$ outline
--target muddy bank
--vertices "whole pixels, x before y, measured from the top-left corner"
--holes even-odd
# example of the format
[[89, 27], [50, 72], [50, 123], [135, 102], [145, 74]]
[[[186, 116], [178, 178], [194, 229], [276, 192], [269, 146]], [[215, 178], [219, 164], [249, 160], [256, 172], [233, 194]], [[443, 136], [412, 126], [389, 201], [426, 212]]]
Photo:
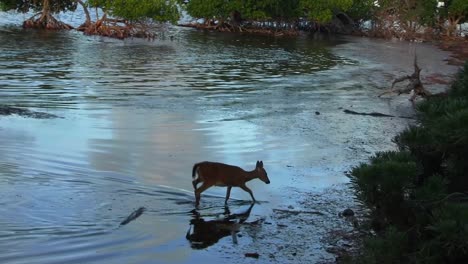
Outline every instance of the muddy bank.
[[452, 55], [446, 60], [448, 64], [452, 65], [461, 66], [465, 63], [464, 62], [468, 60], [468, 40], [458, 39], [460, 40], [449, 41], [449, 40], [442, 42], [438, 43], [438, 47], [439, 47], [444, 50], [448, 51], [452, 53]]
[[257, 218], [253, 217], [249, 222], [243, 224], [237, 234], [237, 241], [227, 237], [228, 242], [223, 245], [215, 245], [208, 250], [225, 256], [227, 260], [233, 263], [256, 263], [257, 260], [244, 255], [250, 253], [258, 254], [258, 260], [262, 263], [334, 263], [342, 247], [348, 250], [356, 246], [352, 238], [357, 231], [356, 227], [358, 223], [339, 214], [348, 207], [354, 208], [357, 212], [358, 217], [363, 215], [358, 206], [354, 203], [351, 192], [347, 185], [339, 185], [317, 192], [304, 192], [291, 187], [284, 190], [288, 195], [284, 196], [284, 204], [273, 209], [272, 214]]

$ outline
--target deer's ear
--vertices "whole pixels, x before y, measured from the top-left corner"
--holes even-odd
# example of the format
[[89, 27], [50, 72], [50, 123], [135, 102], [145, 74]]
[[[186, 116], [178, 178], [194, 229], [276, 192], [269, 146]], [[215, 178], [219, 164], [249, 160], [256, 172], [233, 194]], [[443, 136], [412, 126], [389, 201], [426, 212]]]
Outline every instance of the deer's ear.
[[263, 161], [260, 161], [259, 164], [262, 168], [263, 166]]
[[256, 163], [256, 167], [259, 167], [260, 163], [258, 160]]

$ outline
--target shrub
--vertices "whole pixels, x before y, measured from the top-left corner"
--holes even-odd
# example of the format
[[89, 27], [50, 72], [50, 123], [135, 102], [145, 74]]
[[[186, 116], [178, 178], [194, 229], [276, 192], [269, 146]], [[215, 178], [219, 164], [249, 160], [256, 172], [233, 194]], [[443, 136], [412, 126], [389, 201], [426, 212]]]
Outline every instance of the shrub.
[[409, 242], [407, 235], [403, 232], [397, 230], [397, 228], [390, 226], [381, 237], [372, 237], [365, 239], [364, 244], [364, 254], [358, 263], [368, 264], [366, 263], [372, 264], [376, 263], [387, 264], [400, 263], [404, 261], [406, 253], [408, 252]]
[[427, 228], [433, 235], [432, 239], [424, 243], [423, 244], [422, 248], [426, 250], [423, 255], [425, 259], [440, 263], [468, 263], [468, 204], [452, 203], [448, 203], [433, 212], [435, 221], [430, 225]]
[[418, 173], [418, 166], [409, 152], [391, 152], [377, 153], [371, 160], [371, 164], [362, 164], [352, 170], [352, 183], [356, 186], [358, 197], [373, 209], [374, 214], [382, 224], [391, 224], [400, 225], [405, 224], [408, 220], [408, 211], [404, 202], [410, 194], [413, 187], [413, 181], [416, 177]]
[[362, 254], [357, 262], [368, 263], [382, 262], [387, 263], [468, 263], [468, 179], [468, 97], [468, 61], [463, 70], [459, 73], [446, 98], [431, 98], [418, 105], [418, 125], [412, 125], [395, 137], [399, 151], [381, 152], [370, 158], [370, 164], [361, 164], [352, 170], [351, 180], [355, 187], [357, 195], [371, 210], [370, 219], [378, 235], [365, 241]]

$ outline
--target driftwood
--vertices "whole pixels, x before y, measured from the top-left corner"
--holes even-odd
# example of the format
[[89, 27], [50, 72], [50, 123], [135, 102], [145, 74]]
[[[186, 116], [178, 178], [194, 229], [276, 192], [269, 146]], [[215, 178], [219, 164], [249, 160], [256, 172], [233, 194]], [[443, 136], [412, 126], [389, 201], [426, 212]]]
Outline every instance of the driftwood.
[[362, 112], [358, 112], [351, 110], [346, 109], [345, 108], [344, 113], [356, 115], [366, 115], [376, 117], [397, 117], [401, 118], [414, 119], [411, 117], [401, 116], [397, 116], [391, 115], [375, 112], [366, 113]]
[[[403, 76], [394, 80], [390, 89], [378, 95], [380, 97], [385, 94], [392, 93], [396, 92], [399, 95], [403, 93], [408, 93], [413, 92], [409, 100], [414, 104], [414, 100], [415, 100], [417, 96], [421, 96], [422, 98], [426, 98], [432, 96], [432, 93], [431, 93], [425, 89], [421, 81], [420, 76], [421, 68], [417, 64], [417, 57], [415, 54], [414, 63], [414, 70], [413, 74], [409, 75]], [[405, 88], [399, 89], [394, 89], [395, 84], [402, 82], [408, 80], [409, 84]]]

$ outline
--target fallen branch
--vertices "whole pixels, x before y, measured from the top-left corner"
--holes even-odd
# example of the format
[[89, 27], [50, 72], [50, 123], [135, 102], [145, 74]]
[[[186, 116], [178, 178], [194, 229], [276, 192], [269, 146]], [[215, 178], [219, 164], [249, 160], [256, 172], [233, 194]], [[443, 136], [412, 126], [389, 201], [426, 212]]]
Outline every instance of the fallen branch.
[[390, 115], [376, 112], [364, 113], [366, 112], [358, 112], [351, 110], [346, 109], [345, 108], [344, 113], [356, 115], [364, 115], [376, 117], [396, 117], [409, 119], [413, 119], [413, 117], [399, 116]]

